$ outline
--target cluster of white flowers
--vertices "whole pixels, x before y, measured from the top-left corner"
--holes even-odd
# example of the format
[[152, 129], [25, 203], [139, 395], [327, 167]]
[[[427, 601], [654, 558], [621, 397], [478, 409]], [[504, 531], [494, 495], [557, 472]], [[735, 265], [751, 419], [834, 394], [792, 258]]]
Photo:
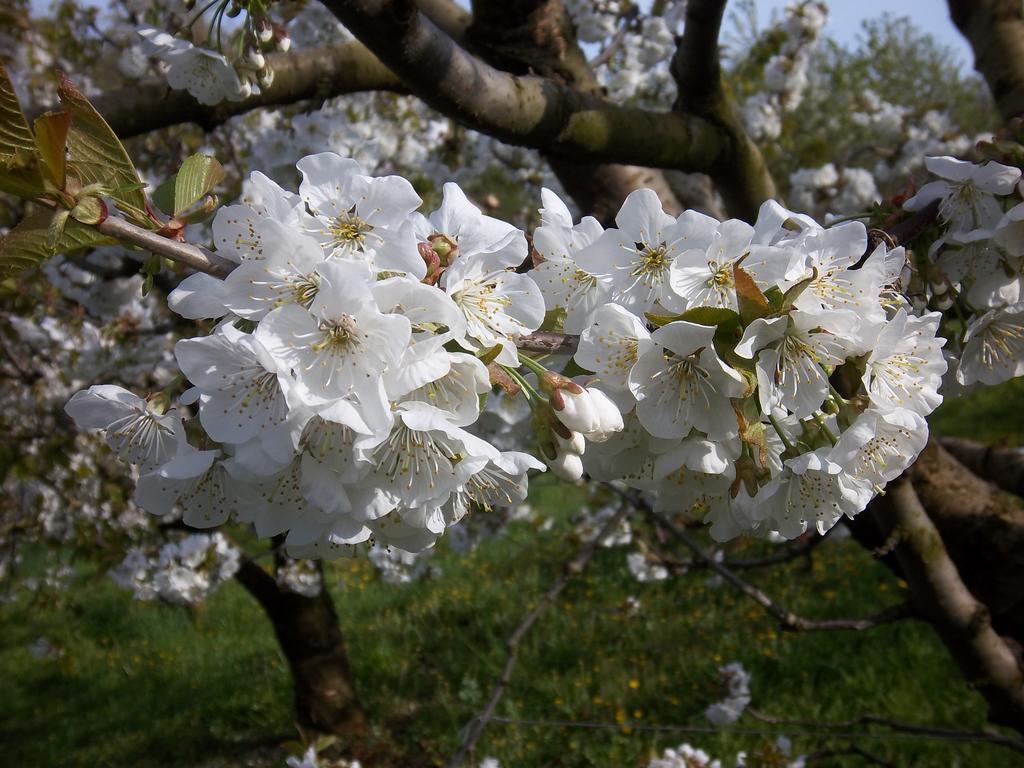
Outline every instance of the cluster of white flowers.
[[[679, 747], [665, 749], [661, 756], [650, 761], [647, 768], [724, 768], [722, 761], [712, 758], [706, 751], [683, 742]], [[774, 743], [763, 746], [759, 752], [757, 765], [771, 765], [783, 768], [804, 768], [806, 763], [805, 756], [791, 757], [792, 748], [789, 740], [783, 736], [779, 736]], [[745, 768], [749, 765], [746, 752], [737, 752], [735, 759], [731, 764], [735, 768]]]
[[407, 584], [418, 580], [427, 574], [437, 570], [430, 567], [428, 563], [430, 552], [413, 553], [393, 548], [375, 547], [368, 553], [368, 558], [380, 574], [383, 581], [389, 584]]
[[[212, 225], [217, 254], [239, 264], [224, 281], [200, 273], [185, 280], [169, 297], [171, 308], [186, 317], [222, 319], [212, 335], [179, 341], [174, 352], [182, 372], [193, 385], [181, 402], [198, 404], [203, 450], [187, 442], [181, 416], [164, 394], [145, 401], [117, 387], [98, 386], [76, 394], [66, 408], [81, 427], [101, 429], [120, 458], [140, 467], [135, 502], [157, 515], [180, 505], [186, 525], [209, 527], [233, 518], [253, 523], [261, 537], [287, 532], [288, 550], [295, 556], [337, 556], [372, 538], [411, 553], [428, 547], [472, 506], [511, 506], [526, 498], [526, 471], [544, 466], [526, 453], [501, 450], [468, 430], [479, 418], [481, 399], [490, 389], [487, 360], [519, 377], [535, 401], [543, 398], [514, 370], [520, 363], [514, 338], [537, 330], [544, 318], [544, 300], [534, 280], [514, 271], [529, 255], [524, 234], [512, 226], [482, 214], [453, 183], [445, 186], [443, 205], [428, 217], [417, 212], [421, 200], [402, 177], [368, 177], [353, 160], [326, 152], [298, 162], [303, 178], [298, 195], [286, 192], [261, 174], [253, 174], [246, 203], [221, 209]], [[566, 379], [545, 385], [562, 409], [556, 418], [550, 405], [546, 459], [579, 472], [582, 432], [598, 440], [622, 424], [615, 406]]]
[[721, 762], [716, 759], [712, 759], [708, 753], [687, 743], [683, 743], [679, 747], [666, 749], [660, 757], [650, 761], [647, 768], [722, 768]]
[[[910, 464], [926, 443], [926, 417], [942, 400], [937, 391], [946, 366], [937, 332], [939, 313], [916, 317], [893, 287], [905, 264], [904, 249], [868, 253], [865, 226], [851, 221], [828, 229], [769, 200], [753, 226], [734, 220], [721, 222], [688, 210], [677, 218], [665, 214], [655, 193], [642, 189], [628, 196], [612, 228], [599, 234], [587, 220], [575, 226], [576, 239], [565, 246], [564, 299], [567, 327], [585, 317], [575, 362], [594, 376], [580, 380], [599, 384], [624, 414], [625, 428], [586, 452], [584, 468], [594, 480], [618, 480], [657, 495], [656, 508], [668, 511], [700, 510], [710, 524], [712, 536], [723, 541], [745, 531], [794, 538], [812, 526], [823, 534], [844, 515], [855, 516], [882, 487]], [[842, 379], [843, 393], [829, 382], [833, 374]], [[543, 226], [534, 237], [543, 253]]]
[[819, 0], [807, 0], [786, 6], [784, 20], [770, 30], [768, 34], [779, 37], [775, 52], [764, 65], [764, 90], [750, 96], [744, 103], [741, 111], [747, 131], [754, 140], [772, 140], [780, 137], [782, 130], [782, 115], [799, 107], [809, 81], [810, 56], [827, 21], [827, 5]]
[[[926, 416], [942, 401], [938, 390], [947, 366], [937, 332], [941, 316], [903, 298], [906, 252], [881, 246], [868, 254], [866, 227], [855, 221], [826, 228], [769, 200], [754, 225], [687, 212], [669, 217], [652, 190], [632, 192], [609, 230], [590, 217], [576, 223], [555, 193], [543, 191], [532, 272], [515, 271], [528, 260], [525, 235], [513, 226], [482, 214], [453, 183], [445, 185], [442, 206], [426, 217], [410, 184], [400, 177], [369, 177], [352, 161], [327, 152], [302, 159], [299, 194], [288, 193], [257, 172], [249, 182], [246, 203], [221, 209], [212, 226], [218, 254], [239, 264], [224, 281], [199, 273], [188, 278], [170, 295], [171, 308], [186, 317], [219, 319], [212, 335], [177, 342], [176, 361], [192, 386], [180, 401], [198, 406], [198, 423], [189, 423], [202, 449], [186, 440], [182, 417], [165, 393], [144, 400], [116, 387], [97, 386], [74, 396], [66, 408], [82, 427], [101, 429], [119, 457], [140, 469], [136, 503], [157, 515], [180, 505], [186, 524], [208, 528], [231, 518], [253, 523], [261, 537], [286, 533], [294, 556], [337, 556], [370, 539], [405, 552], [423, 551], [473, 507], [513, 507], [526, 497], [527, 471], [544, 465], [492, 435], [480, 408], [494, 381], [510, 388], [501, 403], [526, 402], [534, 453], [561, 478], [618, 481], [654, 495], [657, 510], [701, 514], [719, 541], [744, 533], [791, 539], [813, 527], [823, 534], [845, 515], [852, 517], [915, 459], [927, 440]], [[943, 161], [961, 176], [923, 188], [910, 208], [939, 198], [950, 233], [934, 251], [943, 270], [968, 260], [957, 286], [984, 313], [970, 322], [959, 349], [961, 383], [993, 383], [1022, 373], [1019, 239], [1024, 205], [1003, 211], [1020, 171]], [[517, 350], [517, 339], [538, 329], [544, 320], [580, 337], [571, 380]], [[640, 556], [632, 568], [646, 578], [664, 578]]]
[[141, 600], [161, 600], [176, 604], [194, 604], [202, 601], [215, 589], [238, 571], [240, 551], [218, 533], [208, 534], [191, 534], [178, 541], [165, 543], [156, 554], [138, 547], [131, 548], [120, 565], [111, 570], [110, 577], [122, 587], [133, 590], [135, 598]]
[[668, 0], [648, 9], [641, 9], [636, 4], [614, 0], [573, 0], [565, 4], [585, 50], [596, 50], [595, 58], [599, 63], [595, 70], [599, 81], [613, 99], [620, 103], [631, 103], [639, 106], [668, 108], [676, 96], [676, 85], [669, 67], [685, 17], [686, 0]]
[[283, 562], [279, 564], [276, 570], [276, 579], [279, 586], [285, 591], [311, 598], [319, 595], [323, 587], [323, 579], [315, 561], [304, 559], [297, 560], [286, 557]]
[[627, 567], [630, 573], [638, 582], [645, 583], [663, 581], [669, 577], [669, 570], [660, 562], [642, 551], [627, 553]]
[[361, 763], [357, 760], [350, 761], [342, 759], [326, 759], [319, 755], [316, 745], [310, 745], [301, 756], [293, 756], [286, 758], [286, 768], [361, 768]]
[[926, 184], [903, 207], [914, 212], [937, 203], [939, 218], [946, 230], [931, 246], [921, 270], [929, 282], [919, 300], [943, 310], [955, 307], [959, 328], [950, 328], [951, 344], [945, 349], [954, 383], [965, 388], [979, 383], [993, 385], [1024, 374], [1024, 207], [1020, 169], [993, 162], [971, 163], [948, 157], [927, 157], [925, 166], [940, 179]]
[[130, 45], [124, 49], [118, 63], [120, 71], [128, 77], [140, 77], [148, 68], [147, 58], [160, 59], [168, 85], [173, 89], [186, 90], [203, 104], [213, 105], [225, 100], [240, 101], [271, 86], [275, 74], [266, 58], [266, 53], [275, 50], [288, 51], [292, 43], [286, 29], [264, 13], [255, 11], [256, 5], [239, 5], [230, 0], [221, 0], [205, 5], [185, 26], [196, 29], [203, 14], [216, 6], [210, 28], [211, 32], [216, 28], [216, 39], [220, 48], [222, 21], [230, 3], [237, 13], [245, 12], [245, 19], [233, 36], [231, 47], [239, 51], [232, 62], [221, 52], [196, 45], [188, 40], [150, 26], [140, 26], [137, 31], [142, 40], [140, 45]]
[[848, 167], [838, 170], [831, 162], [818, 168], [798, 170], [790, 175], [790, 189], [788, 200], [796, 208], [809, 211], [851, 212], [867, 210], [882, 197], [877, 188], [871, 172], [862, 168]]
[[705, 715], [710, 722], [715, 725], [727, 725], [737, 721], [751, 701], [750, 684], [751, 675], [746, 671], [740, 662], [732, 662], [718, 669], [727, 694], [725, 698], [708, 706], [705, 711]]
[[[606, 505], [592, 512], [588, 507], [583, 509], [575, 529], [577, 537], [582, 541], [589, 541], [595, 538], [604, 525], [618, 512], [618, 507], [611, 505]], [[629, 545], [633, 540], [633, 533], [628, 519], [624, 517], [614, 529], [600, 542], [600, 546], [607, 548]]]

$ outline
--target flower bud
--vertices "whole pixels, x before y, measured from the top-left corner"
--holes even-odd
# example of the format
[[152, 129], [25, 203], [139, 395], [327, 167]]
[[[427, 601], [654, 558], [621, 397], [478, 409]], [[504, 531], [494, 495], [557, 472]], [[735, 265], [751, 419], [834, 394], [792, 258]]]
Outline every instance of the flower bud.
[[596, 429], [586, 434], [586, 438], [593, 442], [603, 442], [609, 439], [613, 433], [622, 431], [624, 424], [622, 416], [618, 408], [610, 398], [602, 391], [592, 388], [587, 390], [597, 418], [598, 425]]
[[243, 60], [246, 66], [256, 70], [260, 70], [264, 69], [266, 62], [265, 58], [259, 50], [253, 47], [250, 47], [246, 49]]
[[586, 442], [583, 433], [572, 431], [568, 440], [555, 432], [552, 432], [555, 442], [556, 448], [559, 454], [566, 453], [574, 454], [580, 456], [585, 452]]
[[577, 482], [582, 478], [583, 472], [583, 467], [581, 459], [579, 455], [572, 453], [561, 453], [553, 459], [546, 459], [547, 465], [556, 476], [564, 480], [571, 482]]
[[269, 42], [273, 39], [274, 33], [272, 24], [268, 18], [262, 16], [254, 18], [254, 28], [256, 36], [259, 42], [264, 44]]
[[552, 398], [556, 416], [565, 426], [574, 431], [589, 434], [598, 430], [600, 426], [600, 418], [590, 391], [578, 386], [579, 392], [574, 392], [568, 388], [561, 388], [559, 392], [562, 407], [559, 409], [556, 398]]
[[287, 33], [282, 31], [280, 36], [277, 41], [277, 48], [282, 52], [286, 52], [290, 50], [291, 44], [291, 38]]

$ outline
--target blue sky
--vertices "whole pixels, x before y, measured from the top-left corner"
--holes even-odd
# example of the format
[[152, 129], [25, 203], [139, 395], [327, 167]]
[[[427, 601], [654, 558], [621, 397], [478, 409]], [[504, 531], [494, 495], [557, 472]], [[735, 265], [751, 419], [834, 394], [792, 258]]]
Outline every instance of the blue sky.
[[[940, 42], [954, 49], [964, 70], [973, 69], [973, 55], [968, 45], [951, 21], [946, 0], [835, 0], [827, 1], [829, 6], [829, 21], [825, 32], [842, 43], [853, 43], [856, 39], [863, 20], [880, 17], [885, 11], [898, 16], [909, 16], [917, 27], [930, 34]], [[756, 4], [762, 27], [770, 20], [773, 11], [781, 15], [782, 9], [792, 0], [757, 0]]]

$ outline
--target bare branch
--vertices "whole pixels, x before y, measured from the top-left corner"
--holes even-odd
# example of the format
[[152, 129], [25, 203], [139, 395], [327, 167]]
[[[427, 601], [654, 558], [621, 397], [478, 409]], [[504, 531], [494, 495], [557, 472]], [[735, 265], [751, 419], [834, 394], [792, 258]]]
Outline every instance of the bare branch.
[[677, 113], [703, 116], [718, 125], [721, 134], [730, 144], [730, 148], [709, 172], [730, 213], [752, 222], [764, 200], [778, 196], [773, 179], [758, 148], [747, 135], [731, 99], [723, 88], [719, 52], [719, 36], [726, 0], [692, 0], [687, 6], [684, 32], [671, 63], [671, 71], [678, 90], [674, 109]]
[[460, 40], [473, 22], [473, 16], [466, 10], [458, 5], [452, 0], [415, 0], [421, 12], [437, 26], [455, 40]]
[[466, 726], [463, 741], [458, 750], [447, 764], [447, 768], [456, 768], [462, 764], [474, 747], [489, 722], [509, 683], [517, 660], [519, 647], [523, 638], [545, 609], [552, 604], [573, 578], [583, 572], [600, 544], [621, 522], [628, 512], [628, 506], [624, 503], [591, 540], [582, 546], [573, 559], [566, 564], [561, 575], [528, 613], [523, 618], [506, 641], [506, 659], [503, 668], [492, 689], [491, 694], [485, 706]]
[[949, 740], [989, 742], [1024, 754], [1024, 740], [1007, 736], [993, 729], [987, 729], [979, 731], [965, 731], [949, 728], [917, 724], [871, 714], [865, 714], [851, 719], [836, 721], [809, 720], [771, 715], [749, 706], [744, 711], [755, 719], [770, 724], [804, 726], [818, 728], [846, 730], [861, 725], [878, 725], [900, 732], [934, 737]]
[[174, 125], [190, 122], [199, 124], [208, 130], [235, 116], [261, 107], [283, 105], [311, 99], [320, 101], [347, 93], [379, 90], [405, 92], [402, 82], [359, 42], [268, 55], [268, 61], [275, 71], [274, 82], [260, 94], [238, 102], [224, 102], [211, 106], [201, 104], [186, 91], [171, 90], [163, 83], [141, 84], [102, 94], [93, 100], [94, 105], [118, 136], [125, 138]]
[[663, 527], [692, 552], [698, 561], [719, 575], [732, 586], [758, 604], [779, 621], [783, 628], [796, 631], [865, 630], [906, 618], [911, 615], [907, 605], [901, 604], [889, 607], [870, 617], [814, 620], [802, 617], [780, 605], [764, 592], [748, 582], [724, 564], [717, 561], [684, 529], [665, 516], [657, 513], [638, 493], [623, 490], [612, 484], [603, 484], [646, 515], [655, 524]]
[[202, 272], [223, 278], [237, 265], [222, 258], [201, 246], [169, 239], [149, 230], [139, 227], [119, 218], [111, 216], [95, 227], [101, 232], [122, 241], [142, 248]]

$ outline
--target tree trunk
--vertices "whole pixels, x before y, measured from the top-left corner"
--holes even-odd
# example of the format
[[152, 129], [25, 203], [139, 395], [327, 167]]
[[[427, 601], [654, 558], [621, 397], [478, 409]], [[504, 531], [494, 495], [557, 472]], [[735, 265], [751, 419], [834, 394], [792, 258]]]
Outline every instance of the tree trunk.
[[307, 597], [282, 589], [274, 578], [252, 561], [244, 558], [236, 577], [243, 586], [260, 604], [271, 623], [283, 653], [288, 661], [294, 684], [296, 721], [303, 730], [340, 736], [357, 754], [363, 751], [361, 742], [367, 734], [365, 717], [355, 693], [343, 637], [333, 603], [327, 590], [323, 588], [315, 597]]
[[986, 79], [1001, 114], [1005, 120], [1024, 113], [1024, 5], [1018, 0], [948, 0], [950, 14], [955, 24], [970, 44], [975, 55], [975, 67]]

